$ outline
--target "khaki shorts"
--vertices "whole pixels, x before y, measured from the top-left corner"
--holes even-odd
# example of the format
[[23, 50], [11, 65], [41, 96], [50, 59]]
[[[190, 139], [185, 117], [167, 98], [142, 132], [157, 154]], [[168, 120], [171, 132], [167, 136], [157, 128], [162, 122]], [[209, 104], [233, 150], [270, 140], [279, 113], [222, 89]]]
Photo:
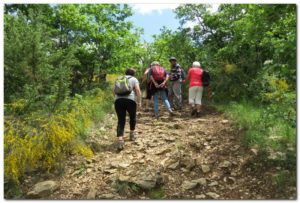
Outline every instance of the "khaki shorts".
[[189, 104], [195, 105], [194, 104], [200, 105], [202, 104], [201, 99], [202, 101], [203, 87], [197, 86], [192, 86], [194, 87], [190, 87], [189, 90]]

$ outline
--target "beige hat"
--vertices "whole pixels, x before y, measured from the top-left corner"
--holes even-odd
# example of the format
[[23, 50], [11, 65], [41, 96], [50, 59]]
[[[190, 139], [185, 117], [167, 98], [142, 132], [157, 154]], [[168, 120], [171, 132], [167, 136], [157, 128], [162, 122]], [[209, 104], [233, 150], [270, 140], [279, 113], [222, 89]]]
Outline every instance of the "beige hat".
[[158, 61], [153, 61], [151, 64], [151, 66], [158, 65], [160, 65]]
[[194, 62], [193, 62], [192, 66], [195, 67], [201, 67], [201, 66], [200, 62], [196, 61]]

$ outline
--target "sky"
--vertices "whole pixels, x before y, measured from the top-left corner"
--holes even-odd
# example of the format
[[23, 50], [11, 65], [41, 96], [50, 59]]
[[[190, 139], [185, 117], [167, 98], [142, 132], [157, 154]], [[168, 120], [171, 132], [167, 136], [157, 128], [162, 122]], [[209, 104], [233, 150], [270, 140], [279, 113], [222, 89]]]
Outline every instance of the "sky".
[[152, 42], [153, 40], [152, 36], [151, 35], [160, 33], [160, 29], [164, 26], [173, 30], [176, 30], [179, 26], [179, 21], [176, 17], [175, 13], [172, 11], [180, 4], [130, 4], [130, 5], [133, 9], [134, 14], [133, 15], [133, 16], [129, 18], [129, 20], [134, 22], [135, 27], [140, 27], [144, 29], [144, 35], [142, 35], [142, 40], [144, 40], [148, 42]]
[[[155, 4], [129, 4], [133, 9], [134, 14], [127, 20], [133, 21], [136, 27], [140, 27], [144, 29], [144, 34], [141, 36], [143, 41], [144, 40], [148, 42], [153, 42], [152, 34], [160, 34], [160, 29], [164, 26], [174, 31], [180, 26], [179, 21], [176, 17], [174, 10], [181, 4], [172, 3], [174, 4]], [[189, 27], [193, 28], [196, 22], [189, 22], [184, 25], [184, 27]], [[219, 4], [213, 4], [211, 11], [214, 12], [218, 9]]]

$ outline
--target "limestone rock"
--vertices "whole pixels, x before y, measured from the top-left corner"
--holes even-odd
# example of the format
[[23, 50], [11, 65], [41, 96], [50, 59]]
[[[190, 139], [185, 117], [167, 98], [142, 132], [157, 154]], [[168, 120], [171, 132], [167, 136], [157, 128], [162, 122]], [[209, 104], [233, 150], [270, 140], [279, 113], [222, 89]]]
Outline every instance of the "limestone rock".
[[153, 176], [150, 174], [141, 174], [135, 178], [130, 176], [120, 175], [117, 179], [117, 181], [124, 182], [133, 183], [140, 187], [141, 188], [147, 190], [152, 189], [156, 186], [157, 182], [157, 176]]
[[135, 181], [136, 184], [143, 189], [150, 190], [148, 189], [153, 189], [156, 185], [156, 181], [154, 180], [142, 180], [144, 179]]
[[97, 191], [93, 186], [89, 191], [87, 195], [87, 199], [95, 199], [97, 194]]
[[126, 168], [131, 164], [125, 163], [119, 163], [119, 161], [113, 161], [109, 163], [110, 168]]
[[254, 148], [252, 148], [251, 151], [254, 155], [257, 155], [258, 154], [258, 150]]
[[237, 175], [237, 173], [233, 171], [231, 172], [231, 176], [232, 176], [236, 177]]
[[[105, 173], [112, 174], [117, 172], [117, 169], [104, 169], [103, 173], [104, 172]], [[100, 167], [100, 169], [101, 169], [101, 168]]]
[[199, 178], [201, 179], [193, 180], [193, 182], [195, 182], [200, 185], [204, 186], [208, 183], [207, 182], [205, 178]]
[[210, 171], [210, 167], [207, 165], [202, 165], [201, 168], [203, 172], [204, 173], [208, 173]]
[[130, 178], [131, 180], [130, 176], [128, 176], [120, 175], [118, 179], [119, 181], [124, 182], [130, 182]]
[[207, 197], [203, 194], [199, 195], [197, 195], [196, 194], [195, 199], [205, 199]]
[[185, 190], [189, 190], [194, 188], [198, 186], [199, 185], [204, 186], [208, 183], [207, 182], [205, 178], [201, 178], [199, 179], [198, 179], [190, 181], [184, 181], [182, 185], [182, 188]]
[[222, 120], [221, 122], [222, 124], [226, 124], [230, 122], [227, 120]]
[[189, 190], [194, 189], [197, 185], [199, 183], [192, 181], [184, 181], [182, 185], [182, 188], [185, 190]]
[[217, 199], [221, 196], [213, 192], [209, 192], [207, 193], [206, 194], [206, 195], [214, 199]]
[[173, 142], [177, 139], [176, 138], [172, 136], [169, 136], [165, 138], [166, 141]]
[[206, 122], [207, 120], [208, 119], [199, 118], [195, 120], [198, 122]]
[[186, 156], [182, 159], [181, 164], [181, 166], [183, 166], [187, 168], [188, 170], [192, 169], [195, 165], [195, 159], [194, 159], [190, 156]]
[[153, 176], [149, 174], [148, 175], [144, 174], [146, 175], [143, 175], [139, 178], [137, 180], [131, 181], [133, 182], [143, 189], [149, 190], [150, 189], [154, 188], [156, 185], [156, 176]]
[[197, 157], [196, 156], [195, 161], [198, 166], [200, 166], [202, 162], [202, 158], [201, 157]]
[[121, 168], [125, 169], [131, 164], [127, 163], [120, 163], [117, 165]]
[[160, 162], [160, 166], [165, 167], [166, 167], [167, 164], [170, 159], [168, 158], [170, 157], [168, 157], [164, 159]]
[[115, 195], [110, 193], [106, 194], [103, 194], [99, 195], [99, 199], [115, 199]]
[[171, 169], [175, 170], [174, 169], [178, 168], [179, 164], [179, 161], [176, 162], [167, 166], [167, 168]]
[[105, 132], [105, 130], [106, 132], [105, 127], [102, 127], [98, 130], [102, 133]]
[[231, 166], [231, 162], [224, 160], [226, 161], [221, 162], [219, 165], [220, 168], [227, 168]]
[[53, 192], [59, 188], [58, 183], [55, 181], [50, 180], [46, 181], [40, 182], [34, 185], [32, 190], [27, 193], [27, 197], [30, 198], [39, 198], [44, 197], [49, 195]]
[[237, 151], [240, 147], [240, 145], [236, 145], [234, 146], [229, 150], [233, 151]]
[[83, 172], [80, 170], [76, 170], [70, 175], [72, 176], [76, 176], [81, 174]]
[[218, 182], [216, 181], [211, 182], [208, 186], [214, 186], [218, 185]]

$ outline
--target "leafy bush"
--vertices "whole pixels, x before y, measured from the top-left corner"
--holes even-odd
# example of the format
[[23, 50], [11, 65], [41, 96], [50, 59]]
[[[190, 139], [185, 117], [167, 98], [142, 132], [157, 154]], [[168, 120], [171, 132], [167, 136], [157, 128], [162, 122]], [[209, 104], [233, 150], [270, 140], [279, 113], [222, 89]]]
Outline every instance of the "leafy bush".
[[[49, 113], [39, 110], [23, 117], [18, 117], [15, 115], [9, 115], [5, 116], [4, 146], [5, 160], [5, 180], [12, 181], [18, 183], [20, 178], [27, 171], [38, 168], [49, 170], [53, 168], [57, 162], [63, 161], [65, 156], [71, 153], [77, 153], [89, 157], [93, 155], [92, 150], [83, 143], [88, 129], [94, 121], [99, 121], [104, 115], [104, 110], [108, 110], [111, 108], [112, 96], [109, 91], [103, 91], [97, 88], [91, 96], [89, 92], [85, 96], [77, 95], [71, 99], [65, 100], [57, 111]], [[12, 113], [16, 109], [21, 107], [20, 102], [5, 105], [6, 110]]]

